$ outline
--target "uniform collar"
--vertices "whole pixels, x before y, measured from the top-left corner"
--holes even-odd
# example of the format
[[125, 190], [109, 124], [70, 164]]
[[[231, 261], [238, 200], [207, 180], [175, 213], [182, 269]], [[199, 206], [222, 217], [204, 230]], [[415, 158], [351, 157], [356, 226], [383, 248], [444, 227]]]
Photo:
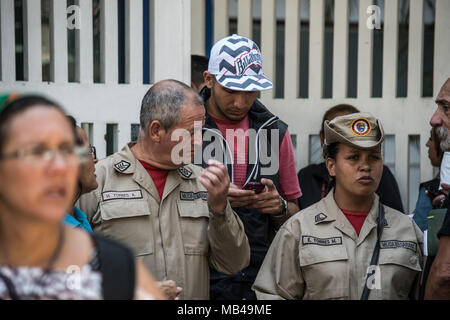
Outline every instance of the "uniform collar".
[[[119, 152], [115, 153], [112, 157], [113, 157], [113, 165], [115, 170], [120, 173], [125, 174], [133, 174], [137, 171], [143, 168], [139, 161], [134, 155], [130, 149], [137, 143], [130, 142]], [[180, 178], [188, 180], [192, 179], [196, 179], [198, 176], [192, 164], [188, 164], [175, 170], [177, 171]], [[175, 171], [173, 170], [169, 170], [169, 171]]]
[[136, 144], [132, 142], [126, 145], [121, 151], [117, 152], [112, 155], [113, 159], [113, 166], [116, 171], [123, 174], [132, 174], [136, 172], [136, 167], [138, 161], [130, 149]]
[[[114, 154], [113, 156], [113, 168], [120, 174], [132, 174], [134, 180], [152, 196], [156, 201], [160, 202], [161, 200], [156, 187], [152, 179], [148, 179], [148, 173], [139, 161], [134, 155], [131, 150], [135, 143], [128, 143], [121, 151]], [[199, 170], [195, 170], [194, 165], [190, 164], [173, 170], [169, 170], [163, 195], [163, 199], [168, 195], [179, 185], [185, 180], [192, 180], [197, 178]]]
[[377, 224], [376, 219], [377, 221], [378, 214], [379, 196], [375, 193], [375, 197], [372, 206], [366, 219], [361, 229], [359, 236], [357, 236], [356, 232], [351, 224], [342, 212], [338, 206], [334, 198], [334, 187], [323, 200], [322, 204], [323, 205], [319, 207], [323, 214], [328, 215], [325, 219], [323, 216], [316, 215], [316, 224], [331, 221], [335, 221], [334, 226], [341, 231], [357, 242], [357, 246], [358, 245], [363, 242], [365, 238], [369, 235], [373, 228], [376, 228]]

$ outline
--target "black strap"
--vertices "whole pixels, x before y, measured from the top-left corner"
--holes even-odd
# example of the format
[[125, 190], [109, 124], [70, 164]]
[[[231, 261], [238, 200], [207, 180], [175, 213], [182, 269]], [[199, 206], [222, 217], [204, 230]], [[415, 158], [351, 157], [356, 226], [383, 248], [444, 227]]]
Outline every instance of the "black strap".
[[[385, 219], [384, 208], [380, 200], [379, 204], [379, 207], [378, 212], [379, 212], [377, 228], [377, 240], [373, 253], [370, 264], [370, 266], [374, 266], [378, 265], [379, 254], [380, 250], [380, 241], [382, 233], [385, 223]], [[368, 300], [369, 295], [371, 290], [367, 285], [369, 279], [376, 271], [375, 267], [374, 269], [370, 268], [367, 274], [363, 292], [361, 298], [361, 300]]]
[[98, 235], [92, 235], [97, 245], [98, 251], [98, 255], [100, 266], [100, 271], [102, 275], [102, 280], [103, 298], [106, 300], [131, 300], [134, 298], [135, 284], [135, 258], [133, 252], [126, 247], [116, 242], [104, 238]]

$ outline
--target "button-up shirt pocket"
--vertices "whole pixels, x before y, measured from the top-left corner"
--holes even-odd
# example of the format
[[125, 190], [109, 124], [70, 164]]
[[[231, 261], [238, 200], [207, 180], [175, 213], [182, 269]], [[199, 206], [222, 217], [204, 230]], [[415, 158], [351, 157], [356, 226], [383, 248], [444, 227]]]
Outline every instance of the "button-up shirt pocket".
[[422, 270], [419, 257], [417, 253], [411, 250], [398, 247], [400, 248], [395, 248], [381, 249], [380, 252], [379, 262], [381, 282], [382, 299], [408, 299], [409, 294], [413, 288], [418, 275]]
[[201, 255], [205, 256], [208, 254], [209, 246], [208, 236], [207, 232], [209, 220], [209, 211], [206, 202], [200, 199], [193, 201], [185, 201], [179, 200], [177, 203], [178, 211], [180, 219], [180, 226], [183, 239], [184, 249], [186, 255]]
[[151, 214], [146, 201], [142, 200], [111, 200], [100, 203], [100, 207], [102, 220], [101, 230], [104, 235], [120, 242], [132, 249], [137, 256], [141, 256], [148, 255], [153, 253], [153, 235], [151, 221]]
[[299, 247], [299, 259], [301, 271], [305, 284], [304, 299], [346, 299], [349, 295], [349, 269], [348, 256], [344, 244], [327, 246], [312, 244], [307, 244]]

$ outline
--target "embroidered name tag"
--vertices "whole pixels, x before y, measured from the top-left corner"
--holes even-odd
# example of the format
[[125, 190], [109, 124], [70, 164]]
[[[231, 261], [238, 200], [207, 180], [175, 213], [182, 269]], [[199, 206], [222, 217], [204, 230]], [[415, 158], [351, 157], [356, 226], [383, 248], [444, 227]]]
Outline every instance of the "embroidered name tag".
[[193, 201], [201, 198], [202, 199], [206, 201], [207, 200], [208, 192], [196, 192], [198, 193], [190, 192], [185, 192], [181, 191], [180, 194], [180, 200], [191, 201]]
[[342, 245], [342, 237], [321, 238], [319, 238], [312, 236], [302, 236], [302, 244], [305, 245], [314, 244], [312, 245], [329, 246], [338, 245]]
[[417, 252], [417, 244], [414, 242], [408, 241], [390, 240], [386, 240], [384, 241], [380, 241], [380, 248], [383, 249], [403, 248], [408, 249], [414, 252]]
[[102, 197], [103, 201], [106, 201], [116, 199], [141, 199], [143, 198], [141, 190], [134, 190], [130, 191], [107, 191], [102, 193]]

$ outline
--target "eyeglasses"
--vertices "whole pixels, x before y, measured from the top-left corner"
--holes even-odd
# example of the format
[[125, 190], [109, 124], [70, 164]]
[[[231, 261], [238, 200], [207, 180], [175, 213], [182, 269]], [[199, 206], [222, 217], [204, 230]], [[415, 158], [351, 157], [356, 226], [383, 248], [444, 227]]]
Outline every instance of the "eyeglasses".
[[97, 149], [93, 146], [89, 146], [88, 150], [88, 154], [91, 155], [94, 160], [97, 159], [96, 150]]
[[58, 153], [62, 157], [65, 162], [71, 165], [80, 163], [87, 160], [89, 156], [89, 152], [86, 148], [77, 146], [67, 145], [69, 146], [62, 146], [56, 149], [50, 149], [40, 146], [36, 146], [20, 149], [7, 154], [0, 155], [0, 160], [12, 159], [16, 159], [21, 160], [29, 164], [38, 166], [47, 164], [51, 162]]

